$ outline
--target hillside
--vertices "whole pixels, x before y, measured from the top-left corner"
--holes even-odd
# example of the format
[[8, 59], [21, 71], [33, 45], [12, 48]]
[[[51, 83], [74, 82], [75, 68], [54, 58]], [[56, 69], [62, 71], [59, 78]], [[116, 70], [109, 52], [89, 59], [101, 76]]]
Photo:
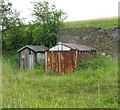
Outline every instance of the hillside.
[[118, 18], [116, 17], [114, 18], [105, 18], [97, 19], [87, 20], [79, 21], [69, 22], [65, 22], [65, 26], [62, 28], [73, 28], [88, 27], [99, 27], [109, 29], [111, 29], [118, 26]]
[[[2, 46], [3, 46], [3, 50], [6, 51], [16, 51], [20, 48], [27, 44], [31, 44], [36, 45], [44, 44], [45, 46], [50, 47], [54, 45], [55, 45], [56, 41], [56, 36], [57, 38], [56, 34], [51, 35], [51, 34], [48, 33], [48, 36], [46, 32], [43, 32], [47, 30], [42, 29], [39, 24], [29, 24], [27, 25], [23, 25], [19, 27], [13, 28], [3, 31], [3, 37], [2, 42], [4, 42]], [[66, 29], [72, 28], [73, 29], [77, 28], [81, 29], [80, 27], [84, 28], [93, 27], [110, 28], [108, 29], [113, 28], [118, 26], [118, 22], [117, 18], [105, 18], [107, 19], [90, 20], [86, 21], [66, 22], [62, 24], [64, 24], [58, 32], [59, 34], [59, 31]], [[49, 31], [53, 29], [51, 29], [48, 31], [47, 32], [51, 32]], [[81, 32], [83, 31], [78, 31]]]
[[63, 28], [59, 30], [58, 35], [57, 42], [75, 43], [88, 45], [92, 47], [96, 48], [97, 52], [103, 52], [107, 54], [108, 55], [114, 56], [118, 56], [118, 29], [119, 31], [118, 23], [118, 19], [116, 18], [103, 18], [105, 19], [100, 19], [88, 20], [72, 22], [66, 22]]

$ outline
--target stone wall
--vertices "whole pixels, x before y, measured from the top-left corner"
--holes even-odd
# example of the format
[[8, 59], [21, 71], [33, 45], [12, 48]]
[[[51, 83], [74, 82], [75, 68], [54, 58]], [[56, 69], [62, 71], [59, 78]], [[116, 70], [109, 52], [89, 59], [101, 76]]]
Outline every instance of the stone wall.
[[112, 29], [105, 29], [98, 27], [84, 27], [86, 28], [82, 28], [68, 29], [61, 29], [59, 32], [58, 42], [73, 43], [78, 43], [88, 45], [94, 48], [96, 48], [97, 52], [100, 53], [106, 53], [106, 55], [108, 55], [117, 56], [118, 54], [118, 32], [119, 28], [117, 27], [116, 27]]

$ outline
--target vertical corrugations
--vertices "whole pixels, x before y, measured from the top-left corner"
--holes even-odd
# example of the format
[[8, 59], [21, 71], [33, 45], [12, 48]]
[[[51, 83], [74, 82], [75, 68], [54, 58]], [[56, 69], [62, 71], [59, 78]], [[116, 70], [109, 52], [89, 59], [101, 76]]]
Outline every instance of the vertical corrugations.
[[[62, 72], [61, 67], [61, 59], [60, 55], [61, 57], [61, 52], [58, 52], [58, 57], [59, 61], [58, 59], [59, 68], [58, 72]], [[57, 62], [56, 61], [56, 63], [57, 63]]]
[[45, 52], [45, 66], [46, 64], [45, 69], [47, 72], [47, 52]]
[[45, 59], [50, 59], [46, 61], [46, 67], [47, 65], [46, 69], [47, 68], [46, 70], [50, 70], [61, 73], [66, 73], [73, 72], [75, 68], [74, 56], [74, 52], [70, 51], [71, 52], [67, 52], [61, 51], [63, 52], [47, 52], [47, 57], [46, 55], [47, 58]]
[[52, 51], [54, 52], [49, 51], [45, 52], [47, 53], [46, 58], [46, 70], [51, 71], [53, 71], [61, 73], [69, 73], [74, 72], [77, 68], [77, 66], [80, 62], [81, 61], [90, 57], [88, 56], [91, 55], [91, 52], [86, 53], [82, 51], [83, 52], [78, 52], [77, 50], [75, 51]]

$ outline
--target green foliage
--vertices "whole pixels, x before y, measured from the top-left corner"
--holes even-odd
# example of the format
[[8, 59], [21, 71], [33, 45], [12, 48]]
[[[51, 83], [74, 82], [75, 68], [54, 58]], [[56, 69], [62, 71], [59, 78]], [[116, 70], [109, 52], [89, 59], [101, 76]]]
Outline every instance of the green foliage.
[[88, 60], [82, 61], [81, 61], [78, 66], [78, 70], [83, 69], [94, 69], [92, 70], [103, 68], [109, 67], [110, 63], [109, 65], [110, 61], [109, 62], [110, 58], [108, 57], [107, 59], [106, 56], [96, 55], [98, 56], [92, 57]]
[[3, 47], [3, 52], [4, 50], [13, 52], [17, 50], [15, 49], [17, 49], [21, 46], [23, 41], [24, 41], [21, 31], [20, 27], [14, 27], [8, 30], [5, 30], [3, 33], [2, 37]]
[[2, 38], [3, 50], [6, 51], [12, 51], [12, 52], [16, 51], [23, 46], [26, 45], [34, 44], [35, 45], [44, 45], [50, 47], [51, 47], [56, 44], [57, 36], [58, 36], [57, 33], [60, 27], [62, 26], [65, 15], [65, 14], [62, 10], [58, 10], [54, 4], [53, 4], [50, 6], [48, 2], [34, 2], [33, 5], [34, 7], [33, 14], [36, 18], [36, 20], [33, 24], [29, 23], [28, 25], [24, 25], [23, 21], [20, 19], [19, 14], [16, 10], [12, 10], [12, 4], [8, 2], [7, 3], [3, 2], [3, 4], [0, 9], [0, 10], [3, 15], [2, 22], [1, 24], [3, 28], [2, 29]]
[[[4, 63], [4, 61], [9, 62], [13, 63], [12, 64], [11, 67], [14, 69], [18, 69], [19, 67], [19, 62], [18, 55], [15, 54], [17, 53], [12, 54], [14, 53], [10, 53], [6, 55], [3, 55], [3, 59], [4, 57], [3, 61]], [[13, 58], [13, 56], [14, 56], [14, 57]]]
[[40, 62], [39, 60], [35, 66], [36, 70], [38, 68], [42, 70], [45, 70], [45, 60], [40, 60]]
[[17, 10], [13, 10], [12, 7], [12, 3], [8, 2], [4, 2], [3, 0], [3, 4], [2, 2], [0, 9], [0, 13], [2, 13], [1, 20], [1, 24], [0, 24], [2, 27], [2, 40], [3, 50], [7, 50], [11, 51], [9, 50], [13, 51], [21, 45], [21, 40], [22, 40], [20, 27], [24, 24], [23, 23], [22, 19], [20, 19], [20, 15], [18, 11]]
[[2, 1], [0, 8], [0, 13], [2, 14], [1, 18], [1, 22], [0, 25], [2, 26], [2, 30], [7, 29], [9, 29], [13, 27], [22, 25], [22, 22], [20, 18], [19, 17], [20, 15], [18, 11], [16, 10], [12, 10], [12, 3], [8, 2], [10, 1], [6, 2], [3, 0]]
[[[104, 66], [102, 66], [101, 62], [102, 60], [98, 60], [103, 58], [99, 58], [95, 61], [99, 61], [100, 68], [96, 69], [90, 69], [92, 68], [86, 69], [81, 69], [77, 71], [73, 74], [64, 75], [56, 74], [51, 74], [44, 71], [43, 69], [39, 68], [28, 70], [21, 70], [12, 66], [15, 61], [12, 55], [11, 56], [9, 55], [10, 56], [5, 56], [5, 58], [3, 58], [3, 62], [2, 81], [3, 86], [2, 89], [2, 107], [5, 108], [117, 108], [118, 106], [118, 63], [116, 58], [109, 58], [104, 57]], [[96, 64], [93, 60], [92, 63]], [[108, 65], [105, 64], [109, 64], [109, 68], [108, 70]]]
[[45, 46], [50, 47], [56, 44], [57, 37], [57, 33], [59, 29], [62, 25], [63, 24], [63, 20], [66, 18], [65, 14], [62, 10], [58, 10], [55, 5], [55, 4], [50, 5], [49, 2], [43, 1], [45, 2], [34, 2], [33, 5], [34, 6], [33, 15], [35, 16], [36, 20], [35, 22], [39, 24], [42, 29], [43, 33], [42, 31], [42, 37], [41, 35], [42, 42]]

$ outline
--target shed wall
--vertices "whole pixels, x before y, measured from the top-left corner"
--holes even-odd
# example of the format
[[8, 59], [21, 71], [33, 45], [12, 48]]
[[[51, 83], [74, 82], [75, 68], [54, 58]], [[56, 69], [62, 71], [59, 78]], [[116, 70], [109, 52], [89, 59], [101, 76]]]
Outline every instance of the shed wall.
[[37, 53], [37, 61], [44, 60], [45, 58], [45, 52], [41, 52]]
[[83, 60], [85, 60], [89, 58], [95, 54], [97, 52], [95, 51], [81, 51], [74, 50], [70, 51], [46, 51], [46, 71], [52, 71], [62, 73], [69, 73], [73, 72], [77, 69], [77, 65]]
[[47, 51], [46, 54], [46, 69], [47, 71], [51, 71], [63, 73], [70, 73], [75, 71], [75, 51], [68, 51], [70, 52], [66, 51], [57, 51], [53, 52], [51, 51]]
[[85, 60], [86, 60], [93, 56], [95, 56], [96, 52], [96, 50], [92, 50], [94, 51], [77, 51], [77, 56], [76, 54], [77, 58], [77, 64], [81, 63], [79, 62]]

